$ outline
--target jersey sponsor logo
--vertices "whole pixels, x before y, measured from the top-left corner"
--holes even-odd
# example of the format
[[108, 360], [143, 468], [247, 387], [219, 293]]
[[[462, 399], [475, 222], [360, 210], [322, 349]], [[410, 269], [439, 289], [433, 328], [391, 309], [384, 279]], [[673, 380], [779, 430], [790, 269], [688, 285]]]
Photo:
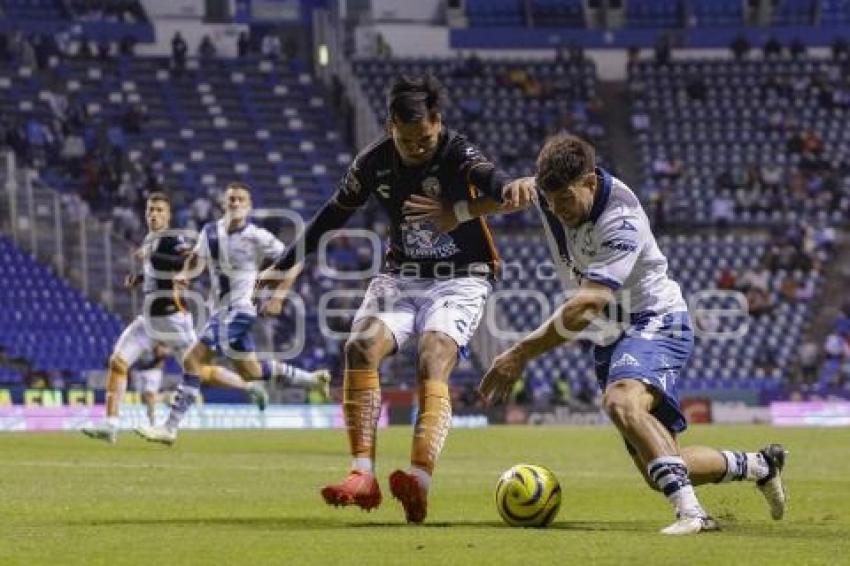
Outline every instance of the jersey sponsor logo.
[[611, 369], [615, 369], [619, 367], [639, 367], [640, 365], [639, 361], [635, 357], [628, 353], [624, 353], [611, 367]]
[[436, 258], [448, 258], [460, 252], [459, 248], [452, 238], [446, 234], [439, 233], [431, 222], [422, 223], [404, 224], [402, 228], [402, 235], [405, 253], [409, 257], [413, 259]]
[[612, 238], [602, 242], [601, 246], [615, 250], [629, 252], [633, 252], [637, 250], [637, 244], [629, 239], [619, 238]]
[[431, 176], [425, 178], [422, 182], [422, 189], [425, 195], [432, 198], [438, 198], [441, 193], [441, 186], [439, 180], [435, 177]]
[[619, 228], [619, 230], [626, 231], [633, 231], [638, 232], [637, 228], [633, 224], [629, 222], [629, 220], [624, 218], [622, 224]]
[[390, 195], [391, 187], [385, 184], [381, 184], [376, 188], [376, 192], [379, 197], [383, 199], [388, 199]]

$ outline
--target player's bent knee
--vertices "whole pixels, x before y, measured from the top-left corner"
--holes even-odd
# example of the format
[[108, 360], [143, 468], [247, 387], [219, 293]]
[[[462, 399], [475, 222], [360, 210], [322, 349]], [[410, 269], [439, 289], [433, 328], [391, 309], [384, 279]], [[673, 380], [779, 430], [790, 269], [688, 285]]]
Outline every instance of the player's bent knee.
[[376, 367], [380, 362], [381, 357], [380, 353], [381, 349], [378, 340], [373, 337], [358, 335], [354, 335], [346, 342], [345, 349], [346, 360], [349, 367], [354, 368], [367, 368]]
[[109, 369], [111, 374], [117, 376], [126, 378], [128, 371], [128, 365], [118, 354], [113, 354], [109, 359]]
[[620, 428], [625, 427], [631, 427], [635, 425], [645, 411], [642, 407], [637, 396], [632, 394], [629, 388], [612, 386], [607, 389], [603, 397], [603, 406], [606, 412], [614, 423]]

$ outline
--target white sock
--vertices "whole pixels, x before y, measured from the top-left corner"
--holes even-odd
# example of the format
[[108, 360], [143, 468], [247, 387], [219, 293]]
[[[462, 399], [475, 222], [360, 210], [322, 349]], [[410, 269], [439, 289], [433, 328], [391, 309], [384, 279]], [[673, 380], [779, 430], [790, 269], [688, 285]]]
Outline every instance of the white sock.
[[110, 416], [105, 419], [105, 423], [111, 428], [115, 429], [119, 428], [120, 422], [120, 418], [117, 416]]
[[677, 516], [684, 517], [704, 516], [706, 514], [699, 503], [688, 476], [688, 471], [684, 460], [677, 456], [664, 456], [655, 459], [647, 464], [648, 475], [676, 510]]
[[313, 373], [301, 369], [293, 365], [278, 361], [271, 361], [274, 376], [282, 379], [284, 383], [299, 387], [310, 387], [316, 384], [316, 379]]
[[414, 476], [417, 480], [419, 486], [427, 492], [429, 490], [431, 482], [431, 475], [425, 470], [415, 466], [411, 466], [408, 471], [408, 473]]
[[374, 473], [374, 464], [371, 458], [361, 457], [357, 457], [353, 459], [352, 465], [352, 469], [372, 474]]
[[727, 470], [720, 482], [747, 480], [756, 481], [767, 476], [769, 472], [769, 467], [762, 454], [758, 452], [721, 451], [727, 463]]

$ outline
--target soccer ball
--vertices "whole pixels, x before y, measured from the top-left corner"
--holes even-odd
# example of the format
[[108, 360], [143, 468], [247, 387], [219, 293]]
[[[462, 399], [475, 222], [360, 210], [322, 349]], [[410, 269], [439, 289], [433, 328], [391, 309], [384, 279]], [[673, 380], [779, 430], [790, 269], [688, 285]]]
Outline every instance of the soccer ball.
[[561, 489], [555, 474], [541, 465], [519, 464], [504, 472], [497, 483], [495, 499], [498, 511], [504, 521], [511, 526], [532, 527], [547, 527], [557, 515], [561, 502]]

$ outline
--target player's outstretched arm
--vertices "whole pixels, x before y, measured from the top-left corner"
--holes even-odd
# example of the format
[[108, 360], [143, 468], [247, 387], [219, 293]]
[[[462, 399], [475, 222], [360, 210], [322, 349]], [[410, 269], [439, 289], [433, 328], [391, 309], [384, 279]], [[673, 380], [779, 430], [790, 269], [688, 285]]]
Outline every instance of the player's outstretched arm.
[[583, 330], [602, 310], [612, 300], [613, 294], [610, 288], [602, 284], [587, 280], [582, 283], [578, 291], [546, 321], [520, 341], [497, 357], [483, 377], [479, 387], [479, 392], [486, 403], [504, 401], [511, 391], [515, 382], [521, 378], [525, 367], [529, 361], [570, 340]]
[[299, 264], [289, 270], [285, 271], [276, 270], [274, 267], [269, 268], [261, 273], [260, 277], [265, 276], [267, 281], [275, 282], [263, 289], [259, 285], [260, 279], [258, 276], [257, 288], [255, 291], [255, 301], [258, 305], [258, 311], [261, 316], [277, 316], [282, 312], [283, 302], [303, 268], [303, 264]]
[[432, 221], [440, 232], [449, 232], [455, 229], [460, 223], [472, 220], [487, 215], [512, 213], [525, 208], [533, 201], [534, 187], [534, 180], [531, 176], [515, 180], [504, 186], [503, 202], [497, 201], [488, 196], [483, 196], [467, 201], [460, 201], [453, 204], [447, 203], [439, 199], [417, 194], [411, 195], [405, 202], [403, 206], [403, 212], [408, 222]]

